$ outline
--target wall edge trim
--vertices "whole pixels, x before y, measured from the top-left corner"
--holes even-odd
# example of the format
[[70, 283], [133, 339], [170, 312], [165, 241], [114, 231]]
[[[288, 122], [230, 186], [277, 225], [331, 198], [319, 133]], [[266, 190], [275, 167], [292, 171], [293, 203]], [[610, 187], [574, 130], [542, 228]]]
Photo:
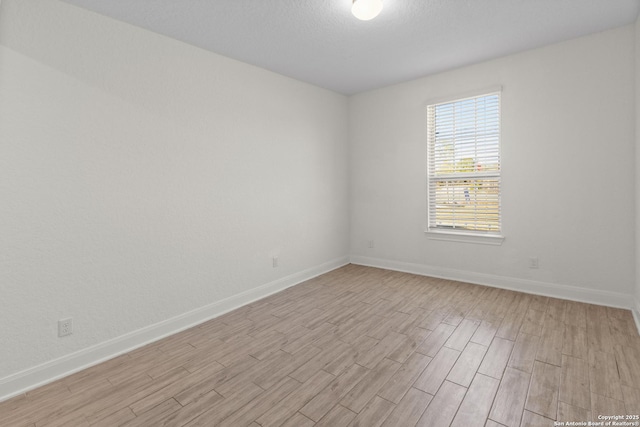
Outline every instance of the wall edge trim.
[[638, 331], [639, 336], [640, 334], [640, 295], [635, 302], [635, 309], [630, 310], [632, 311], [632, 312], [636, 327]]
[[19, 372], [0, 379], [0, 402], [85, 369], [187, 329], [217, 317], [228, 312], [313, 278], [349, 264], [349, 256], [343, 256], [292, 274], [238, 294], [120, 336]]

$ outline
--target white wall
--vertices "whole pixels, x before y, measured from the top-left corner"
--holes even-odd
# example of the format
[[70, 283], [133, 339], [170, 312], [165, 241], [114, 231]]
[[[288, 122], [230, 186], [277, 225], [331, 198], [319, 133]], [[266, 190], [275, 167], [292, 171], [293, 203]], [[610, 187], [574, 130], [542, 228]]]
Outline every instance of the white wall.
[[[135, 338], [128, 334], [239, 295], [233, 302], [240, 303], [348, 261], [347, 97], [234, 61], [57, 1], [4, 0], [0, 14], [0, 394], [14, 393], [18, 383], [31, 387], [34, 380], [58, 373], [53, 363], [75, 370], [79, 361], [91, 363], [98, 353], [64, 362], [66, 357], [90, 348], [101, 349], [117, 337], [129, 337], [122, 345], [137, 344], [136, 338], [154, 338], [153, 333]], [[57, 338], [56, 321], [71, 316], [76, 327], [73, 336]], [[29, 377], [42, 363], [50, 371]], [[272, 268], [273, 255], [279, 255], [279, 268]]]
[[[617, 29], [356, 95], [350, 98], [351, 253], [353, 262], [401, 269], [560, 296], [629, 307], [634, 284], [634, 197], [634, 101], [634, 26]], [[501, 246], [430, 240], [426, 235], [426, 140], [425, 107], [430, 100], [462, 94], [502, 84], [503, 233], [506, 238]], [[528, 258], [538, 256], [540, 267], [536, 270], [528, 268]], [[375, 241], [375, 248], [366, 247], [369, 240]]]

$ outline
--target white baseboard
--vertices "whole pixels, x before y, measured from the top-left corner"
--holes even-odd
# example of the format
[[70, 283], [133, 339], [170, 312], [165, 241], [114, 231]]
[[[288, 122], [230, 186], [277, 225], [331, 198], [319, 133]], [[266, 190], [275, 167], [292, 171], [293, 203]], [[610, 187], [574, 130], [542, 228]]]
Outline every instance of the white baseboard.
[[202, 323], [230, 311], [315, 277], [343, 266], [349, 263], [349, 257], [342, 257], [285, 277], [239, 294], [121, 336], [0, 379], [0, 402], [92, 366]]
[[570, 300], [633, 310], [633, 296], [626, 294], [552, 283], [466, 271], [398, 261], [358, 256], [351, 256], [351, 263], [361, 265], [393, 270], [415, 274], [489, 286], [544, 296]]

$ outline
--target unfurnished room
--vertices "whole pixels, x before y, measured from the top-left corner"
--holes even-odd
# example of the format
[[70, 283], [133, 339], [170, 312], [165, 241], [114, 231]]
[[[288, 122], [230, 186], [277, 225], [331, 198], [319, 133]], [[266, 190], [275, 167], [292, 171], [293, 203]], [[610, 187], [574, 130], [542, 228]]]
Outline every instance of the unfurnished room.
[[470, 427], [640, 426], [640, 0], [0, 0], [0, 427], [98, 426], [367, 427]]

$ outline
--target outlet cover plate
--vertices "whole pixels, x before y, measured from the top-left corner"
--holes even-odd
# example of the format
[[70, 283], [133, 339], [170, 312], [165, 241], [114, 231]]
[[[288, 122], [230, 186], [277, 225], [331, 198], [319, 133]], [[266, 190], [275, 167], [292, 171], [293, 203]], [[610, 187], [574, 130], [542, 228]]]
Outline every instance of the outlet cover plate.
[[73, 325], [72, 318], [68, 318], [64, 319], [60, 319], [58, 322], [58, 336], [61, 337], [67, 336], [72, 334], [73, 332]]

